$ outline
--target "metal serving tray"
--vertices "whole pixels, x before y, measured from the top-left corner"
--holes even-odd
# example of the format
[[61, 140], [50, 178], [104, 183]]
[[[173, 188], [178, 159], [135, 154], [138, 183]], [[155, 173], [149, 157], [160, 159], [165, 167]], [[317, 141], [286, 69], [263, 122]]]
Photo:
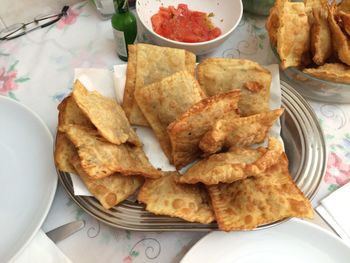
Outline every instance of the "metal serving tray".
[[[312, 109], [299, 93], [287, 84], [281, 81], [282, 99], [282, 106], [286, 109], [281, 119], [281, 136], [284, 142], [285, 150], [289, 160], [289, 169], [294, 180], [305, 196], [311, 200], [316, 194], [325, 172], [326, 166], [326, 147], [324, 137], [316, 116]], [[218, 229], [216, 223], [208, 224], [191, 223], [180, 219], [163, 216], [158, 216], [144, 210], [144, 205], [127, 200], [109, 210], [103, 208], [100, 204], [94, 197], [82, 196], [75, 196], [73, 190], [72, 182], [69, 173], [58, 171], [58, 175], [61, 182], [67, 192], [70, 196], [82, 209], [95, 218], [109, 225], [120, 228], [139, 231], [209, 231]], [[286, 220], [282, 220], [269, 224], [260, 226], [256, 229], [271, 227]]]

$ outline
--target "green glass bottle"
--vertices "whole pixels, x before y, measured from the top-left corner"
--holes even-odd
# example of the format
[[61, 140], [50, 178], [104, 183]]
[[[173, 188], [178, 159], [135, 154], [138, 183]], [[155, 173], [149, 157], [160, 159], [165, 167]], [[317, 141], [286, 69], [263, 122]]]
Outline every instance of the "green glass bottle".
[[127, 61], [128, 52], [127, 48], [128, 44], [134, 44], [137, 34], [137, 26], [136, 19], [133, 13], [129, 11], [128, 0], [113, 0], [116, 13], [112, 17], [111, 21], [113, 29], [114, 39], [115, 37], [116, 47], [117, 53], [120, 59]]

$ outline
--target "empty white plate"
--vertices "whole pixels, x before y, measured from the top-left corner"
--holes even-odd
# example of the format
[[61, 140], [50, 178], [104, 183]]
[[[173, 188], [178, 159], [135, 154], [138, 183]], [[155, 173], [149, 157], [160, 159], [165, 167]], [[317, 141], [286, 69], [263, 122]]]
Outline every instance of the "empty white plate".
[[312, 262], [323, 263], [348, 263], [350, 259], [350, 247], [332, 233], [314, 224], [298, 219], [293, 219], [277, 226], [266, 229], [254, 231], [238, 232], [224, 233], [226, 232], [213, 232], [202, 238], [199, 242], [195, 244], [182, 260], [181, 263], [213, 262], [222, 263], [234, 262], [237, 263], [296, 263], [308, 263]]
[[0, 183], [1, 187], [0, 194], [0, 262], [6, 262], [12, 258], [23, 249], [34, 236], [41, 226], [48, 212], [54, 197], [57, 184], [57, 176], [52, 156], [53, 148], [53, 139], [49, 130], [41, 119], [33, 112], [28, 108], [13, 100], [0, 95]]

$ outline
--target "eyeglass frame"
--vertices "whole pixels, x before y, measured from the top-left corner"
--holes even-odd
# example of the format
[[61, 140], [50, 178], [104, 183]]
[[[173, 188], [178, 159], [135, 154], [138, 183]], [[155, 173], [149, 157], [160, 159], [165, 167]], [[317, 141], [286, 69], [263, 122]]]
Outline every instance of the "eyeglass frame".
[[[39, 28], [44, 28], [53, 24], [59, 21], [63, 16], [67, 16], [67, 12], [69, 8], [69, 6], [65, 5], [67, 6], [64, 6], [59, 14], [51, 15], [39, 19], [35, 18], [34, 19], [33, 21], [26, 23], [20, 23], [22, 26], [2, 37], [0, 37], [0, 41], [3, 40], [11, 40], [17, 38], [26, 34]], [[56, 15], [57, 17], [57, 18], [53, 20], [43, 24], [36, 27], [30, 28], [32, 29], [26, 30], [27, 26], [34, 23], [37, 24], [42, 21], [55, 17]], [[23, 32], [15, 36], [11, 37], [11, 35], [12, 35], [19, 31], [20, 30], [24, 30]]]

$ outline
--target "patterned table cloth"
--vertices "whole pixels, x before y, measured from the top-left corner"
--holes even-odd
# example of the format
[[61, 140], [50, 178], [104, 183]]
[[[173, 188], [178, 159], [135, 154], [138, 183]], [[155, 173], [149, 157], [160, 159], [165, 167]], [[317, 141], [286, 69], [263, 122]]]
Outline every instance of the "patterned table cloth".
[[[0, 42], [0, 95], [10, 97], [28, 106], [38, 113], [54, 135], [57, 123], [57, 105], [71, 90], [73, 80], [74, 68], [107, 68], [112, 70], [113, 65], [123, 63], [116, 55], [110, 21], [102, 21], [95, 8], [91, 2], [81, 2], [70, 8], [69, 15], [50, 27], [38, 30], [15, 40]], [[153, 232], [149, 233], [128, 231], [111, 227], [99, 222], [81, 210], [68, 196], [59, 184], [51, 210], [43, 226], [43, 230], [49, 230], [75, 219], [84, 219], [87, 225], [84, 229], [58, 244], [64, 253], [74, 262], [122, 262], [126, 263], [149, 262], [178, 262], [187, 250], [206, 233], [177, 232], [171, 233]], [[350, 180], [350, 105], [340, 105], [314, 102], [309, 101], [317, 115], [324, 132], [328, 149], [328, 160], [327, 171], [319, 191], [315, 199], [316, 202]], [[241, 58], [251, 59], [266, 65], [277, 62], [270, 48], [267, 34], [264, 27], [265, 18], [244, 14], [238, 27], [227, 41], [215, 52], [206, 56], [214, 57]], [[147, 41], [145, 34], [139, 34], [139, 41]]]

